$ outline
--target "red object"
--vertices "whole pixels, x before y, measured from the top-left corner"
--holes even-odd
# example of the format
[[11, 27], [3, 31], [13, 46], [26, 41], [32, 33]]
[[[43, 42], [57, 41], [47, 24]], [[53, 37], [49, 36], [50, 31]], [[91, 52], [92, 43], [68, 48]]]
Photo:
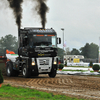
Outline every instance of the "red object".
[[60, 60], [58, 64], [61, 64]]
[[0, 89], [2, 85], [3, 84], [0, 84]]
[[6, 54], [15, 54], [15, 52], [7, 50], [6, 49]]

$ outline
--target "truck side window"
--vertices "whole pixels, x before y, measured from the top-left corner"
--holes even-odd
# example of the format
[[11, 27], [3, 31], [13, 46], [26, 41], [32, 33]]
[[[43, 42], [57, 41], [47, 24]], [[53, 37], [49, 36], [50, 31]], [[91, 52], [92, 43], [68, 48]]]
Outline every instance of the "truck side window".
[[28, 39], [26, 35], [23, 39], [23, 46], [27, 46], [28, 42]]

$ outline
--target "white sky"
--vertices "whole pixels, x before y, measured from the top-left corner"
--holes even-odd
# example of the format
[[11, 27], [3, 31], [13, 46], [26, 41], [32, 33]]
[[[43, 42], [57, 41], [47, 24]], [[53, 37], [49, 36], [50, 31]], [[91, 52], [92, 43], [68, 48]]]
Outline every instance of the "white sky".
[[[51, 27], [55, 29], [58, 35], [58, 37], [61, 37], [63, 43], [63, 33], [60, 28], [64, 28], [64, 41], [68, 42], [66, 47], [69, 47], [71, 51], [72, 47], [73, 48], [79, 49], [85, 45], [87, 43], [92, 43], [92, 42], [98, 45], [99, 45], [100, 29], [100, 0], [48, 0], [47, 2], [48, 8], [49, 6], [49, 11], [47, 14], [47, 19], [46, 28], [51, 28]], [[0, 4], [0, 37], [10, 34], [17, 36], [18, 34], [17, 29], [17, 25], [16, 25], [12, 10], [8, 7], [8, 5], [7, 0], [3, 0], [7, 2], [1, 3]], [[41, 27], [41, 25], [40, 20], [38, 15], [36, 15], [36, 12], [32, 11], [32, 8], [34, 8], [35, 3], [29, 2], [32, 0], [23, 0], [25, 1], [23, 4], [23, 10], [22, 27], [30, 26], [33, 27]], [[60, 43], [59, 47], [63, 48], [63, 44], [61, 44]]]

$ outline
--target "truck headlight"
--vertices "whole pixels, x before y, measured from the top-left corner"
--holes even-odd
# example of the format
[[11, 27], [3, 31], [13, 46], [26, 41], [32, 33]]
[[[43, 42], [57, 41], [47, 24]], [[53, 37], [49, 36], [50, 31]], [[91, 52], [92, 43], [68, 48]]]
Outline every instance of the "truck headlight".
[[34, 66], [35, 64], [35, 60], [36, 59], [32, 58], [32, 62], [31, 65]]
[[57, 63], [56, 57], [54, 57], [54, 63], [52, 64], [56, 65]]
[[57, 63], [55, 60], [54, 62], [55, 66]]
[[36, 65], [35, 64], [34, 60], [32, 63], [32, 66]]

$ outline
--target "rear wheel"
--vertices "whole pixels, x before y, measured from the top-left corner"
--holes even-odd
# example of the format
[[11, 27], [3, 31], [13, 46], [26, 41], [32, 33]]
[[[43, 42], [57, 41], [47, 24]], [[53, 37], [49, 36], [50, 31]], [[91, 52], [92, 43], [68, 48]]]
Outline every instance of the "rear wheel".
[[18, 76], [19, 75], [19, 71], [15, 70], [13, 70], [13, 64], [10, 60], [9, 62], [7, 62], [6, 72], [7, 76], [11, 77], [12, 76]]
[[22, 72], [23, 76], [23, 77], [27, 78], [30, 77], [31, 73], [32, 72], [28, 71], [28, 69], [24, 63], [23, 68]]

